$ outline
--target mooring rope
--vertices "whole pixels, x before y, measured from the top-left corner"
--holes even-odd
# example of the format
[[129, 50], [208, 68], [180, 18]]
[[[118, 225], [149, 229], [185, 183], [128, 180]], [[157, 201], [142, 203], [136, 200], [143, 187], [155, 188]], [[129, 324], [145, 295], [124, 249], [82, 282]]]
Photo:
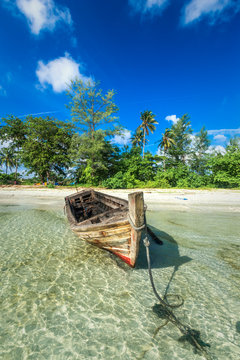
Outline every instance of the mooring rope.
[[173, 308], [177, 308], [181, 306], [184, 302], [183, 298], [178, 295], [175, 296], [182, 300], [179, 304], [173, 305], [166, 303], [156, 290], [152, 273], [150, 257], [149, 251], [150, 243], [147, 229], [148, 229], [146, 220], [146, 216], [144, 214], [145, 236], [143, 242], [146, 250], [146, 254], [148, 266], [148, 271], [152, 288], [155, 295], [158, 300], [162, 306], [164, 311], [164, 316], [168, 321], [163, 325], [166, 325], [169, 321], [176, 325], [183, 335], [183, 340], [189, 341], [198, 350], [204, 355], [207, 360], [213, 360], [209, 353], [203, 348], [210, 345], [204, 343], [200, 338], [200, 332], [196, 330], [190, 328], [189, 326], [185, 325], [179, 320], [177, 318], [171, 310]]
[[146, 228], [144, 227], [146, 226], [145, 223], [141, 226], [140, 227], [136, 227], [135, 224], [134, 224], [132, 219], [131, 218], [129, 212], [128, 215], [128, 219], [131, 226], [135, 231], [140, 231]]
[[[143, 240], [143, 242], [145, 246], [147, 259], [149, 276], [153, 291], [156, 297], [160, 302], [160, 303], [166, 307], [172, 308], [176, 308], [181, 306], [184, 302], [184, 300], [182, 298], [180, 303], [175, 305], [171, 305], [165, 302], [158, 293], [155, 286], [152, 273], [151, 266], [149, 250], [150, 242], [148, 238], [148, 236], [146, 236]], [[180, 296], [178, 295], [175, 296], [178, 297], [180, 300]]]

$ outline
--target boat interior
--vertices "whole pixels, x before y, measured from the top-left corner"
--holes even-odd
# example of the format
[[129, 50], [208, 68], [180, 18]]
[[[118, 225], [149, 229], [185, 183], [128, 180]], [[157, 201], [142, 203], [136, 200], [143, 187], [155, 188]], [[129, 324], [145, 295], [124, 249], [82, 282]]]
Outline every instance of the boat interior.
[[107, 223], [109, 218], [111, 220], [114, 215], [118, 215], [121, 219], [123, 216], [123, 210], [126, 210], [128, 206], [128, 201], [120, 199], [91, 190], [77, 193], [67, 198], [68, 199], [72, 215], [77, 223], [86, 224], [95, 224], [103, 222]]

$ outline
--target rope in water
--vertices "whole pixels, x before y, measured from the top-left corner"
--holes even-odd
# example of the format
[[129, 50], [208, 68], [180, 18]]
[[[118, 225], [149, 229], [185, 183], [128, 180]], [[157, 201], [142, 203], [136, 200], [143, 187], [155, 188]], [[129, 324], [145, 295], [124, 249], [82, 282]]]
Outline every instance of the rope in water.
[[[204, 346], [208, 346], [201, 341], [199, 331], [192, 329], [188, 326], [183, 324], [174, 314], [170, 309], [180, 307], [184, 302], [183, 298], [179, 304], [173, 305], [166, 303], [163, 299], [158, 293], [155, 286], [153, 277], [152, 273], [150, 257], [149, 251], [150, 243], [148, 233], [148, 229], [146, 220], [146, 216], [144, 214], [145, 235], [146, 235], [143, 241], [146, 250], [146, 254], [148, 266], [148, 270], [151, 284], [153, 291], [156, 297], [159, 301], [162, 306], [164, 311], [164, 315], [168, 320], [165, 325], [169, 321], [176, 325], [181, 332], [184, 336], [184, 340], [188, 341], [194, 345], [196, 349], [200, 351], [204, 355], [207, 360], [211, 360], [211, 357], [204, 347]], [[178, 295], [175, 296], [180, 299], [182, 298]]]

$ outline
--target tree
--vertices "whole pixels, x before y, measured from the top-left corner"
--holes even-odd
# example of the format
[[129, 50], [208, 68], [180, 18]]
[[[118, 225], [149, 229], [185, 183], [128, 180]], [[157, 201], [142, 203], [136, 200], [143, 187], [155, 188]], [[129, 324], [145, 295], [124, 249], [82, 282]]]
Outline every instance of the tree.
[[197, 133], [194, 139], [192, 153], [192, 161], [191, 166], [192, 170], [196, 171], [199, 175], [203, 175], [206, 173], [207, 163], [207, 151], [209, 147], [210, 143], [210, 140], [209, 140], [207, 131], [203, 125], [199, 133]]
[[167, 128], [163, 134], [162, 133], [162, 138], [159, 143], [158, 146], [158, 147], [163, 148], [164, 154], [163, 167], [165, 172], [166, 162], [166, 154], [169, 148], [171, 148], [175, 143], [174, 139], [173, 138], [174, 134], [172, 130], [168, 128]]
[[140, 147], [140, 149], [143, 145], [143, 130], [139, 128], [138, 127], [134, 134], [132, 138], [131, 139], [132, 145], [138, 147]]
[[70, 164], [70, 159], [68, 153], [71, 142], [72, 132], [72, 125], [49, 117], [46, 118], [29, 116], [26, 120], [26, 139], [22, 147], [21, 155], [24, 165], [29, 169], [29, 173], [34, 173], [39, 176], [42, 182], [53, 180], [59, 175], [64, 175], [66, 168], [68, 168]]
[[136, 186], [143, 186], [145, 183], [153, 181], [157, 171], [156, 166], [156, 156], [154, 156], [149, 152], [145, 152], [145, 158], [143, 159], [141, 155], [141, 151], [140, 147], [134, 146], [130, 149], [126, 146], [123, 151], [119, 160], [118, 165], [115, 169], [116, 170], [115, 174], [111, 178], [107, 178], [103, 183], [103, 185], [109, 188], [132, 188]]
[[175, 124], [173, 124], [171, 129], [172, 131], [172, 140], [173, 138], [175, 144], [173, 148], [173, 146], [168, 149], [168, 153], [170, 157], [172, 160], [174, 166], [178, 166], [181, 163], [185, 163], [185, 162], [190, 154], [190, 147], [191, 141], [190, 134], [192, 133], [191, 124], [189, 120], [190, 119], [188, 115], [184, 114]]
[[155, 120], [155, 116], [151, 111], [145, 110], [147, 111], [141, 112], [140, 118], [142, 122], [140, 126], [139, 125], [139, 129], [142, 128], [143, 130], [143, 157], [144, 159], [144, 155], [146, 140], [146, 135], [148, 136], [150, 130], [152, 134], [156, 129], [156, 128], [154, 124], [158, 124], [159, 123]]
[[228, 151], [223, 155], [219, 153], [211, 156], [209, 162], [210, 168], [212, 173], [213, 183], [219, 187], [227, 188], [236, 187], [240, 187], [240, 150], [232, 152]]
[[1, 120], [2, 125], [0, 129], [0, 138], [1, 142], [9, 142], [9, 147], [10, 147], [15, 159], [15, 180], [17, 180], [17, 175], [18, 167], [20, 160], [20, 150], [25, 140], [26, 134], [26, 127], [24, 121], [23, 121], [17, 117], [11, 115], [6, 118], [2, 118], [2, 122]]
[[75, 169], [75, 174], [76, 180], [81, 182], [94, 185], [98, 185], [102, 181], [108, 177], [113, 175], [115, 171], [116, 164], [119, 158], [119, 149], [106, 139], [105, 132], [101, 130], [96, 130], [93, 139], [86, 134], [74, 134], [71, 145], [69, 153], [74, 165]]
[[230, 137], [229, 143], [226, 148], [226, 151], [229, 152], [233, 153], [234, 152], [240, 151], [240, 138], [239, 136], [235, 136], [231, 138]]
[[70, 102], [67, 106], [71, 111], [71, 115], [74, 122], [78, 127], [80, 132], [86, 132], [94, 140], [94, 135], [97, 129], [103, 125], [105, 126], [111, 123], [116, 122], [117, 118], [115, 115], [118, 111], [118, 107], [114, 104], [113, 98], [115, 94], [115, 90], [110, 90], [103, 94], [103, 90], [99, 88], [100, 82], [90, 81], [86, 83], [79, 79], [74, 79], [71, 83], [68, 89], [67, 94], [70, 98]]
[[5, 165], [6, 170], [6, 174], [8, 174], [8, 169], [10, 169], [14, 166], [15, 162], [15, 160], [13, 152], [11, 148], [9, 147], [7, 148], [1, 148], [0, 151], [0, 161], [2, 165]]

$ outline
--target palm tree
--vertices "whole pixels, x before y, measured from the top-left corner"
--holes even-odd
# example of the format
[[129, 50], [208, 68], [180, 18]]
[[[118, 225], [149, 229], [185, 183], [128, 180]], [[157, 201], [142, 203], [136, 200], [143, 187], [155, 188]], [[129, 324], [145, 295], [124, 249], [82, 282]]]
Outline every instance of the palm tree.
[[26, 129], [25, 122], [22, 120], [12, 115], [11, 115], [6, 118], [3, 118], [1, 122], [5, 124], [0, 126], [0, 137], [2, 142], [9, 142], [11, 148], [14, 156], [15, 166], [15, 180], [17, 180], [17, 176], [18, 166], [20, 162], [20, 150], [22, 147], [26, 139]]
[[162, 133], [162, 138], [159, 143], [158, 146], [158, 147], [163, 148], [164, 154], [164, 158], [163, 162], [164, 166], [164, 172], [165, 170], [165, 163], [166, 159], [165, 158], [167, 150], [172, 147], [175, 143], [174, 139], [173, 138], [174, 134], [172, 130], [168, 128], [167, 128], [163, 134]]
[[133, 146], [142, 147], [143, 143], [143, 130], [139, 128], [138, 127], [134, 134], [132, 138], [131, 139], [132, 144]]
[[8, 168], [11, 169], [15, 164], [15, 160], [14, 155], [11, 149], [9, 148], [2, 148], [0, 151], [0, 160], [1, 164], [4, 164], [6, 168], [6, 175], [8, 172]]
[[140, 118], [142, 122], [138, 129], [143, 129], [143, 159], [144, 157], [144, 153], [146, 141], [146, 134], [149, 135], [149, 131], [151, 131], [152, 134], [156, 129], [156, 128], [154, 124], [158, 124], [159, 123], [155, 120], [155, 116], [151, 111], [145, 110], [147, 111], [141, 112]]

